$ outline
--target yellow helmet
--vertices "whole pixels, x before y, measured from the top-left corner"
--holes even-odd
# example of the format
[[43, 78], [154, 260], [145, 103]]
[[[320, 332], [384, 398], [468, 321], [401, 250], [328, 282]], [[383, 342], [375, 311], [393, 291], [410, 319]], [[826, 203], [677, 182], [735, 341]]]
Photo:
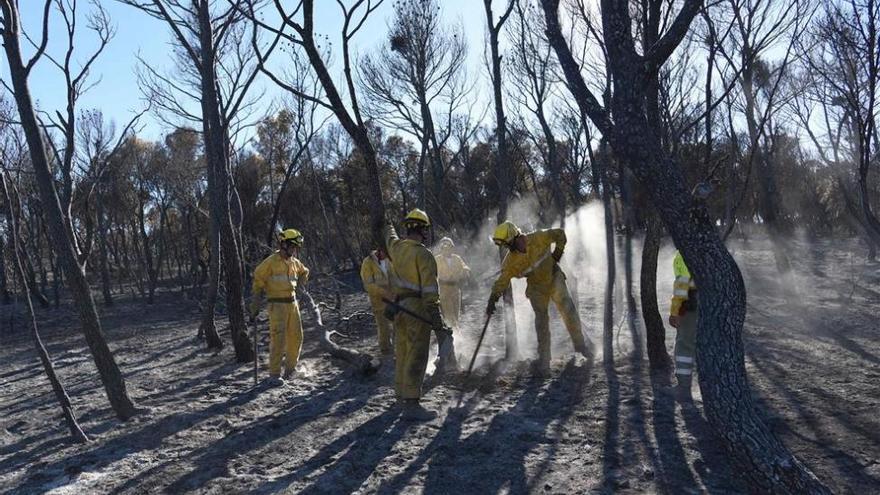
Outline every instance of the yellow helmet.
[[286, 229], [282, 231], [278, 234], [278, 240], [283, 243], [284, 242], [289, 242], [293, 243], [297, 247], [301, 247], [304, 242], [304, 238], [300, 231], [290, 228], [292, 229]]
[[496, 245], [503, 246], [507, 246], [511, 244], [517, 236], [522, 235], [522, 233], [516, 225], [509, 221], [505, 221], [497, 226], [492, 236], [492, 240]]
[[431, 226], [429, 216], [422, 210], [417, 208], [410, 211], [405, 217], [403, 222], [404, 226], [409, 227], [427, 227]]
[[455, 245], [453, 241], [450, 237], [443, 237], [439, 242], [439, 247], [444, 248], [454, 248]]

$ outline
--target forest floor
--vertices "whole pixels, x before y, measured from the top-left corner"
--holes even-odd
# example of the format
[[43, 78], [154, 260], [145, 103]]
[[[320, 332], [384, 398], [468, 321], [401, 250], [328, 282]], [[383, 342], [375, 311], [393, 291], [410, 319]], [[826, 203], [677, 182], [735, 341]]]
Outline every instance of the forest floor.
[[[675, 402], [668, 388], [651, 380], [646, 361], [635, 364], [623, 346], [613, 374], [570, 354], [557, 352], [550, 379], [532, 378], [527, 362], [505, 368], [484, 366], [465, 384], [459, 375], [435, 381], [425, 393], [425, 405], [441, 412], [436, 420], [422, 424], [403, 423], [393, 408], [393, 363], [386, 362], [378, 374], [363, 379], [317, 349], [317, 332], [308, 316], [300, 378], [282, 387], [253, 386], [252, 364], [233, 364], [231, 349], [210, 354], [195, 337], [199, 317], [193, 304], [171, 291], [161, 293], [152, 307], [126, 297], [101, 313], [105, 332], [134, 399], [148, 411], [127, 422], [118, 422], [108, 405], [72, 310], [63, 308], [39, 312], [40, 329], [91, 443], [80, 446], [70, 441], [56, 402], [23, 325], [15, 335], [0, 334], [0, 492], [7, 493], [333, 493], [498, 493], [743, 493], [747, 489], [704, 417], [698, 389], [692, 406]], [[749, 312], [745, 330], [746, 360], [754, 397], [774, 432], [836, 493], [880, 493], [880, 315], [880, 266], [854, 260], [855, 243], [824, 241], [810, 246], [792, 241], [793, 276], [780, 280], [767, 242], [754, 240], [735, 250], [749, 289]], [[367, 318], [353, 318], [346, 323], [328, 314], [328, 324], [342, 326], [344, 345], [374, 351], [373, 323]], [[468, 305], [462, 331], [472, 340], [477, 329], [482, 296]], [[366, 297], [352, 292], [342, 297], [345, 314], [366, 310]], [[585, 322], [596, 322], [597, 298], [580, 296]], [[557, 344], [568, 339], [556, 318], [551, 326]], [[669, 283], [661, 270], [661, 310], [665, 310]], [[498, 338], [490, 337], [486, 352], [500, 352]], [[464, 342], [458, 352], [468, 357], [473, 344]], [[601, 331], [591, 327], [588, 334], [598, 344]], [[500, 325], [492, 324], [490, 334], [497, 337]], [[673, 332], [666, 337], [671, 350]]]

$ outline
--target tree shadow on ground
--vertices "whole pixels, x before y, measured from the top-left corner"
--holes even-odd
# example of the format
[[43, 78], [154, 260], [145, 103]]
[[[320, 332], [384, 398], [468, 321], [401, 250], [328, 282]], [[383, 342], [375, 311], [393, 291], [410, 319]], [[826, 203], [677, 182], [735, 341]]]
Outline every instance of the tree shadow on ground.
[[[399, 415], [397, 409], [387, 409], [351, 431], [341, 436], [327, 445], [296, 469], [283, 477], [274, 480], [257, 488], [253, 493], [264, 494], [274, 493], [287, 487], [297, 481], [306, 480], [315, 472], [332, 462], [309, 486], [301, 490], [300, 493], [349, 493], [354, 491], [373, 473], [375, 469], [392, 451], [394, 446], [404, 435], [410, 425], [402, 421], [395, 422]], [[340, 457], [335, 457], [342, 452], [346, 453]]]
[[443, 424], [433, 438], [421, 451], [418, 457], [409, 463], [402, 472], [381, 485], [377, 493], [390, 494], [403, 491], [423, 468], [427, 469], [422, 487], [425, 494], [466, 493], [495, 493], [505, 491], [512, 493], [525, 493], [535, 490], [533, 484], [546, 467], [539, 465], [531, 480], [526, 470], [526, 457], [536, 448], [546, 445], [550, 452], [542, 452], [547, 463], [557, 448], [558, 438], [547, 434], [547, 430], [554, 422], [559, 426], [567, 420], [581, 403], [583, 389], [589, 381], [590, 367], [578, 367], [571, 360], [559, 376], [550, 382], [531, 377], [522, 379], [511, 385], [512, 390], [522, 390], [513, 407], [493, 416], [487, 427], [462, 439], [463, 426], [470, 420], [469, 416], [478, 400], [472, 397], [465, 406], [448, 412]]
[[[223, 414], [233, 407], [244, 405], [252, 400], [259, 394], [254, 389], [222, 403], [215, 403], [201, 410], [176, 413], [163, 417], [157, 421], [147, 421], [138, 429], [121, 434], [67, 458], [61, 459], [51, 464], [32, 463], [28, 468], [24, 478], [51, 476], [60, 472], [68, 466], [81, 467], [87, 466], [92, 469], [101, 469], [127, 456], [141, 451], [159, 448], [164, 439], [184, 430], [191, 428], [200, 422]], [[208, 381], [230, 374], [238, 365], [230, 364], [218, 368], [202, 380]], [[112, 418], [108, 410], [102, 410], [108, 419], [104, 422], [111, 425], [118, 424], [118, 420]], [[93, 430], [105, 430], [109, 427], [103, 423], [88, 429], [87, 434], [93, 434]]]
[[[876, 422], [864, 422], [839, 406], [846, 403], [845, 398], [833, 395], [818, 387], [809, 386], [796, 392], [786, 385], [785, 378], [789, 371], [774, 362], [773, 356], [760, 353], [752, 353], [749, 357], [756, 370], [766, 379], [773, 388], [774, 401], [782, 402], [781, 406], [790, 410], [796, 415], [796, 424], [804, 424], [815, 437], [811, 438], [796, 430], [795, 426], [775, 412], [780, 407], [771, 405], [768, 399], [761, 397], [755, 398], [758, 405], [771, 420], [775, 430], [795, 437], [819, 450], [825, 459], [830, 458], [835, 466], [834, 484], [844, 486], [856, 493], [866, 493], [880, 485], [880, 478], [866, 472], [865, 467], [852, 453], [843, 450], [838, 446], [847, 438], [841, 438], [840, 433], [834, 431], [828, 419], [832, 419], [855, 439], [859, 439], [862, 447], [871, 448], [875, 453], [880, 451], [880, 438]], [[821, 398], [821, 400], [810, 400], [798, 394], [807, 393]], [[828, 468], [827, 464], [821, 464], [822, 469]], [[845, 485], [839, 480], [846, 480]], [[850, 445], [849, 450], [856, 446]]]
[[[348, 401], [341, 406], [341, 410], [331, 411], [343, 396], [348, 396], [343, 388], [345, 380], [340, 378], [331, 386], [314, 395], [308, 393], [296, 397], [283, 412], [248, 424], [246, 428], [238, 430], [222, 439], [189, 454], [196, 466], [169, 485], [165, 490], [174, 494], [197, 488], [213, 478], [229, 475], [228, 463], [234, 457], [243, 455], [284, 438], [312, 420], [329, 413], [333, 415], [349, 414], [363, 407], [373, 394], [370, 390], [359, 390], [354, 400]], [[125, 487], [133, 488], [144, 482], [149, 475], [162, 469], [165, 465], [159, 465], [128, 482]]]

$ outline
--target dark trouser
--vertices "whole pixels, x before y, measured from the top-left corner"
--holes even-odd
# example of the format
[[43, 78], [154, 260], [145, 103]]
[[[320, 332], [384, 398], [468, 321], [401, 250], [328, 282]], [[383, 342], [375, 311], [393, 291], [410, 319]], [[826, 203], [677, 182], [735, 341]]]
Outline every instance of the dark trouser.
[[679, 383], [690, 383], [695, 366], [695, 341], [697, 328], [698, 310], [690, 310], [684, 312], [680, 319], [676, 334], [676, 338], [674, 351], [675, 357], [675, 373]]

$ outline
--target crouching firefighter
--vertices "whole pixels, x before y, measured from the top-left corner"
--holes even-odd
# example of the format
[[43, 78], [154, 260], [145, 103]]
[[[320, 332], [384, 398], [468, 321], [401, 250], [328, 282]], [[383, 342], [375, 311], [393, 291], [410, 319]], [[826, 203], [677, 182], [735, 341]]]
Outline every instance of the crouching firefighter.
[[692, 376], [695, 365], [695, 344], [698, 316], [698, 294], [696, 285], [680, 252], [676, 252], [673, 262], [673, 269], [675, 278], [670, 309], [669, 324], [677, 330], [674, 351], [675, 358], [676, 394], [683, 398], [691, 397]]
[[392, 225], [386, 225], [384, 235], [388, 254], [391, 260], [391, 282], [395, 298], [394, 304], [388, 304], [386, 313], [393, 318], [395, 333], [395, 392], [403, 407], [403, 417], [410, 420], [427, 421], [436, 417], [436, 412], [425, 409], [420, 405], [422, 386], [428, 362], [431, 330], [436, 333], [440, 347], [438, 359], [438, 371], [453, 364], [447, 362], [455, 358], [452, 349], [452, 333], [442, 319], [439, 300], [437, 268], [434, 256], [425, 246], [429, 236], [430, 220], [425, 212], [415, 209], [405, 216], [403, 223], [405, 235], [400, 239]]
[[265, 292], [268, 304], [270, 335], [269, 358], [269, 384], [274, 385], [283, 385], [284, 381], [281, 376], [282, 358], [286, 358], [284, 364], [284, 380], [292, 377], [299, 359], [303, 340], [303, 329], [296, 294], [297, 285], [306, 285], [308, 279], [309, 271], [297, 257], [303, 244], [303, 235], [295, 229], [286, 229], [278, 234], [278, 250], [259, 264], [254, 271], [252, 290], [252, 297], [249, 309], [251, 320], [255, 319], [260, 310], [261, 294]]
[[551, 356], [551, 341], [549, 327], [549, 302], [553, 302], [558, 310], [572, 341], [575, 350], [589, 359], [593, 357], [593, 343], [584, 337], [579, 316], [566, 284], [566, 277], [558, 263], [563, 254], [567, 240], [564, 230], [560, 229], [541, 230], [526, 234], [511, 222], [504, 222], [498, 226], [494, 232], [492, 240], [496, 245], [506, 247], [509, 251], [502, 262], [500, 275], [492, 287], [486, 311], [487, 315], [492, 314], [499, 299], [510, 284], [511, 279], [525, 277], [527, 282], [526, 296], [529, 300], [535, 313], [535, 323], [538, 345], [538, 374], [545, 376], [549, 373]]

